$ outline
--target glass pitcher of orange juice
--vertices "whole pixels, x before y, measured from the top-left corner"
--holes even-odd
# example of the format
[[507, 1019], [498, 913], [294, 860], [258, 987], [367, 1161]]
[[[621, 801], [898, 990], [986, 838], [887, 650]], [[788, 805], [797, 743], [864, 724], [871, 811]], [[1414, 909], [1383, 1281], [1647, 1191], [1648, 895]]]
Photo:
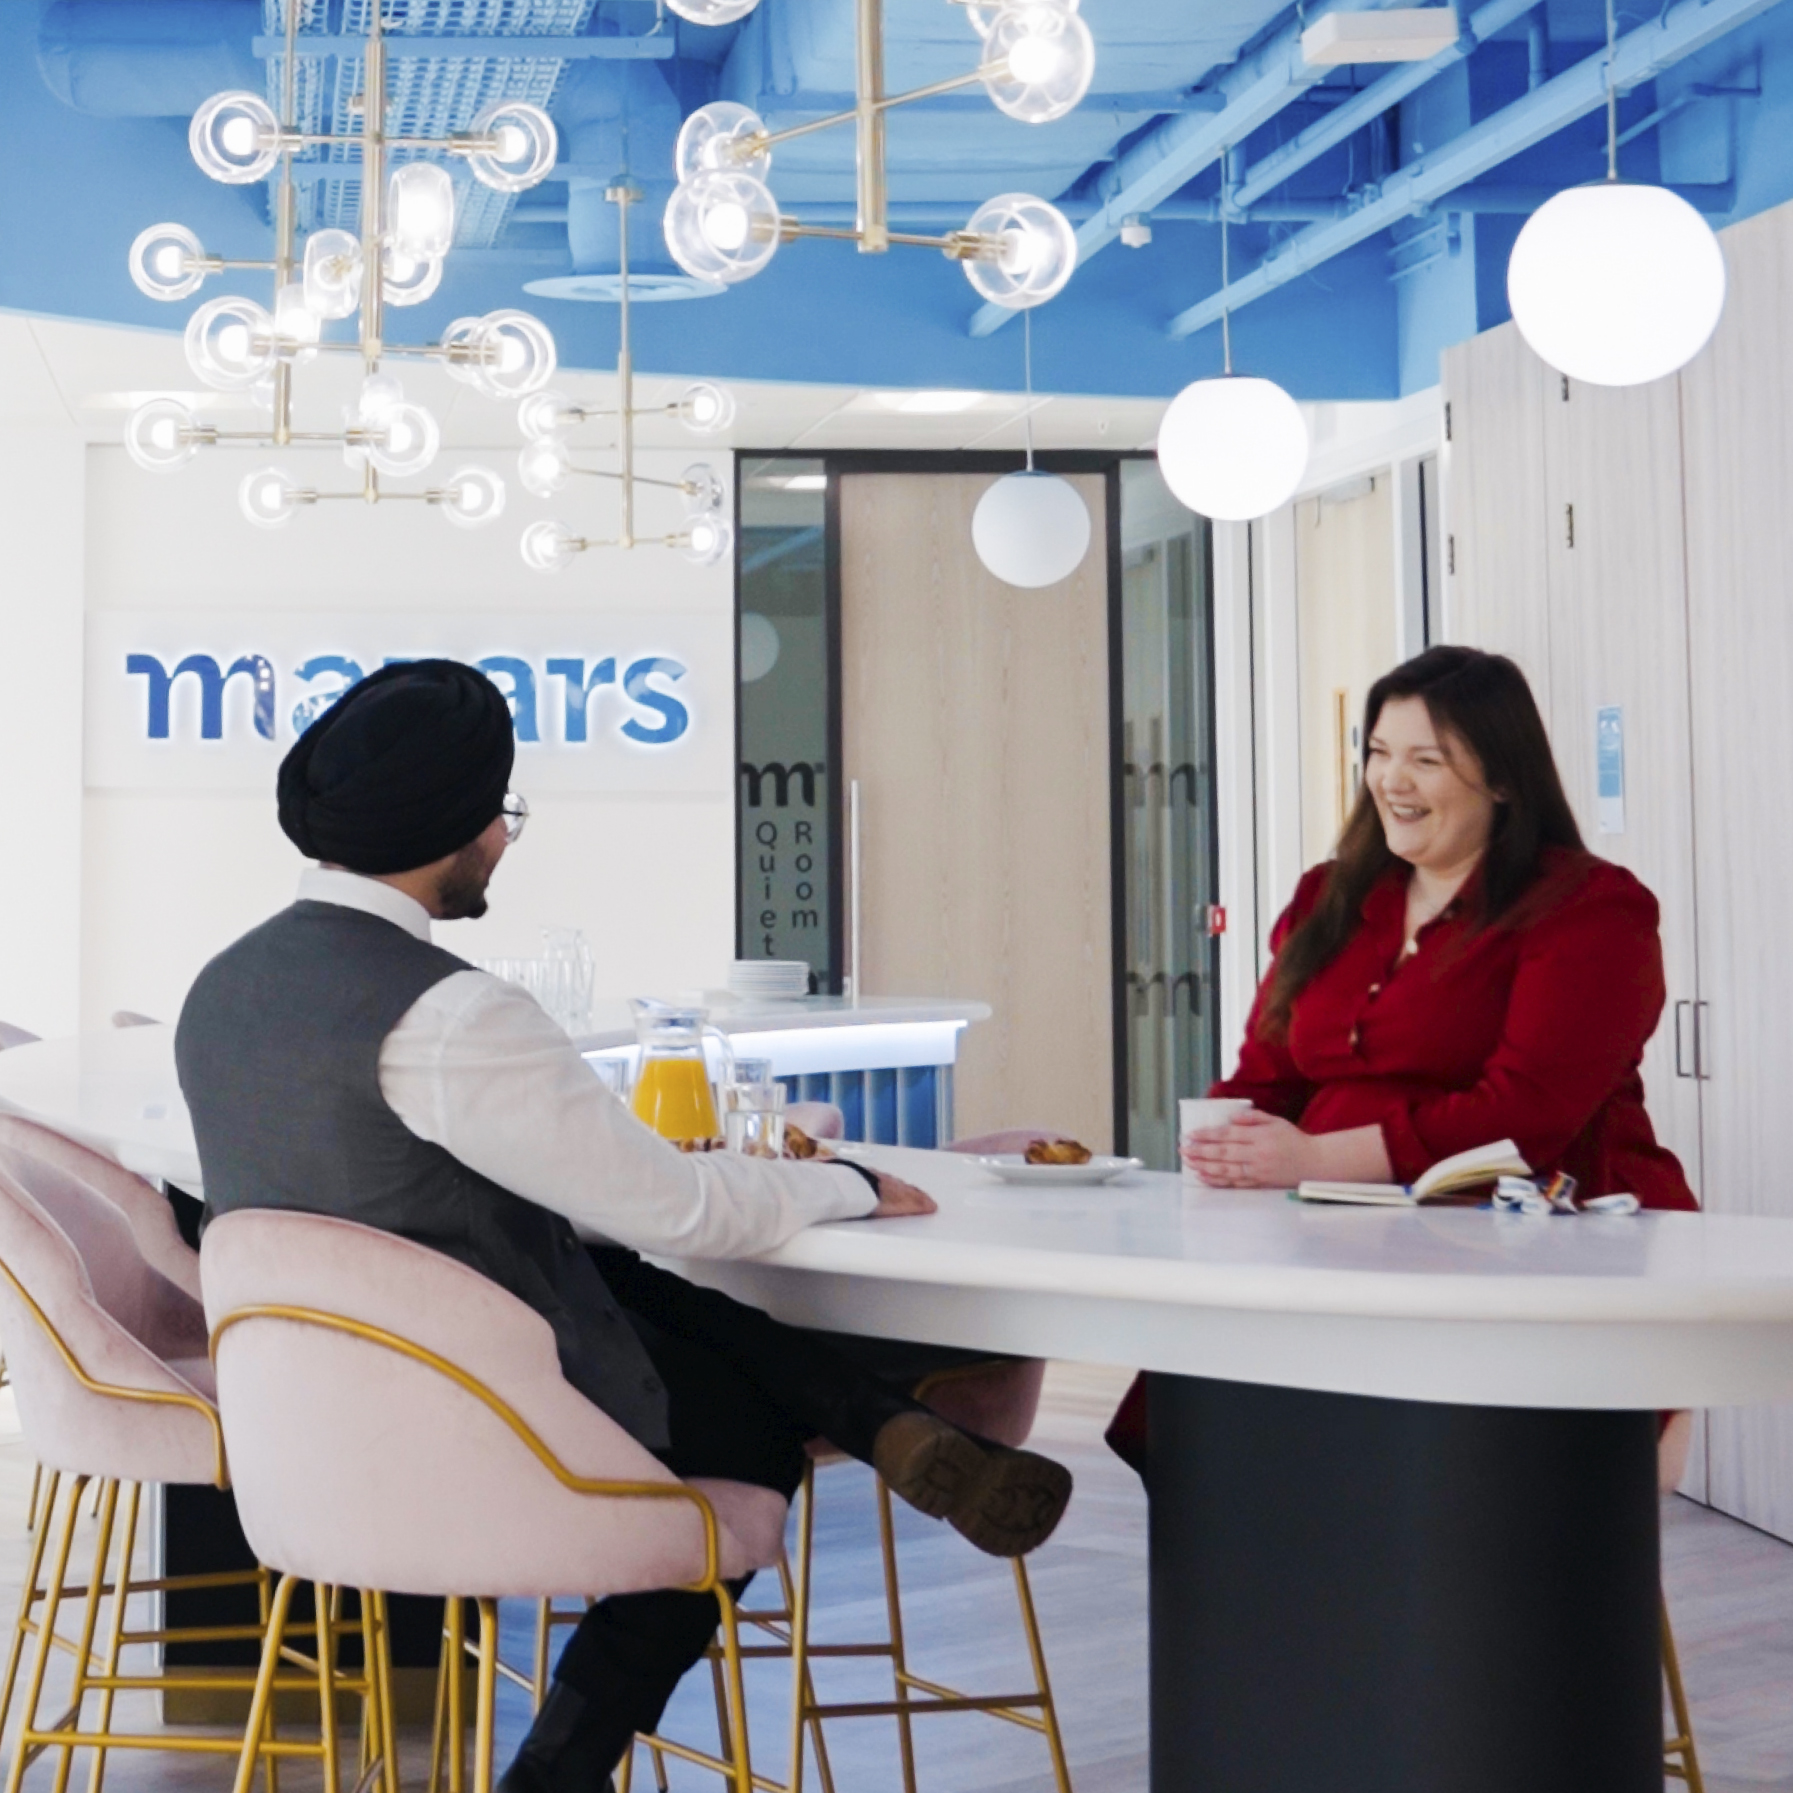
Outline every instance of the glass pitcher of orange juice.
[[732, 1051], [726, 1036], [707, 1024], [708, 1011], [702, 1007], [677, 1005], [641, 998], [631, 1000], [637, 1026], [638, 1061], [630, 1105], [635, 1116], [668, 1140], [720, 1137], [721, 1133], [705, 1057], [704, 1042], [707, 1035], [720, 1042], [725, 1084], [732, 1077]]

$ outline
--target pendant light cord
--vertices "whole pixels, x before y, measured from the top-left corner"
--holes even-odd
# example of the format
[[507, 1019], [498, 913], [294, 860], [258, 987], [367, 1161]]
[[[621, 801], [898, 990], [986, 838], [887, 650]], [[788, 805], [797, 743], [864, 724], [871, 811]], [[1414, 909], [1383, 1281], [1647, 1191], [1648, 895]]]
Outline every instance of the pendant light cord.
[[1228, 297], [1230, 286], [1228, 219], [1228, 188], [1230, 176], [1230, 148], [1223, 148], [1220, 160], [1221, 176], [1218, 205], [1219, 209], [1221, 263], [1221, 318], [1223, 349], [1223, 374], [1229, 378], [1233, 373], [1233, 366]]
[[1026, 450], [1026, 470], [1030, 475], [1034, 470], [1034, 448], [1032, 422], [1033, 396], [1031, 354], [1031, 308], [1023, 310], [1024, 372], [1025, 398], [1024, 423]]
[[1616, 0], [1606, 0], [1605, 9], [1607, 36], [1606, 72], [1608, 137], [1607, 152], [1608, 166], [1607, 179], [1610, 183], [1618, 182], [1618, 98], [1616, 84]]

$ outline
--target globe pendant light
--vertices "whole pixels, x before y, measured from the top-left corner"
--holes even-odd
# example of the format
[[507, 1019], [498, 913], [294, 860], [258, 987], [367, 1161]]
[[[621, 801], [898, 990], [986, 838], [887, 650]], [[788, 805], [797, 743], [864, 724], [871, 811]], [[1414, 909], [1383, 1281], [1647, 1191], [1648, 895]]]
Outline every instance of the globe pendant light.
[[973, 545], [982, 564], [998, 579], [1017, 588], [1037, 589], [1057, 584], [1070, 576], [1082, 564], [1091, 542], [1091, 525], [1086, 505], [1074, 486], [1059, 476], [1035, 470], [1032, 438], [1031, 311], [1024, 311], [1026, 469], [997, 479], [979, 499], [972, 520]]
[[1537, 210], [1523, 227], [1510, 257], [1507, 286], [1512, 315], [1528, 345], [1558, 372], [1591, 384], [1619, 387], [1642, 384], [1670, 375], [1693, 358], [1710, 338], [1723, 309], [1727, 279], [1721, 247], [1709, 225], [1684, 199], [1659, 185], [1621, 183], [1617, 166], [1616, 20], [1613, 0], [1607, 0], [1607, 174], [1605, 182], [1561, 191]]
[[1189, 384], [1173, 399], [1161, 422], [1156, 449], [1161, 473], [1174, 495], [1196, 514], [1223, 521], [1250, 521], [1275, 511], [1292, 497], [1308, 465], [1309, 440], [1305, 421], [1293, 397], [1271, 380], [1234, 374], [1226, 297], [1230, 282], [1225, 184], [1229, 158], [1222, 154], [1223, 190], [1220, 210], [1222, 299], [1223, 375]]

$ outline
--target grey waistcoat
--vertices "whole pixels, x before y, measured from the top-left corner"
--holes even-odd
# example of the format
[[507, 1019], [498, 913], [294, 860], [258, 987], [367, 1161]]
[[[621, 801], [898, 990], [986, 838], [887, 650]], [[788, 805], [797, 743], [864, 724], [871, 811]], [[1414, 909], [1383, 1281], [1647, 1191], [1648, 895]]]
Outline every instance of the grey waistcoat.
[[421, 995], [467, 964], [384, 919], [334, 904], [301, 900], [246, 935], [203, 968], [183, 1007], [174, 1041], [180, 1084], [191, 1112], [210, 1216], [242, 1208], [285, 1208], [330, 1215], [396, 1233], [449, 1255], [486, 1275], [540, 1313], [553, 1328], [565, 1378], [650, 1449], [667, 1445], [666, 1394], [635, 1332], [566, 1219], [512, 1193], [409, 1131], [380, 1093], [377, 1065], [382, 1042]]

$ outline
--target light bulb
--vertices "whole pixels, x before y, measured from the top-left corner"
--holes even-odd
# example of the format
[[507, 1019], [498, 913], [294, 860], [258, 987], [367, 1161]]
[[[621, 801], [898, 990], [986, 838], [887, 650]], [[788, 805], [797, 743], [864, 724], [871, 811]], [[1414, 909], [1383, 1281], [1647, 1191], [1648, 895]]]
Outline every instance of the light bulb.
[[563, 524], [556, 521], [539, 521], [528, 525], [520, 539], [520, 552], [525, 565], [538, 572], [559, 572], [569, 565], [576, 554], [584, 550], [588, 544]]
[[754, 10], [759, 0], [667, 0], [670, 11], [692, 23], [703, 26], [718, 26], [734, 22], [746, 16]]
[[696, 382], [686, 388], [676, 403], [675, 412], [681, 422], [694, 433], [711, 434], [727, 429], [733, 421], [736, 413], [735, 401], [730, 393], [710, 382]]
[[194, 232], [174, 222], [149, 226], [136, 237], [129, 252], [128, 266], [134, 285], [148, 297], [161, 301], [176, 301], [197, 291], [207, 274], [201, 263], [206, 253]]
[[767, 131], [762, 117], [748, 107], [729, 101], [716, 101], [699, 108], [683, 122], [675, 147], [675, 173], [679, 182], [703, 172], [743, 172], [763, 182], [772, 164], [771, 148], [762, 146], [750, 154], [740, 153]]
[[733, 531], [728, 521], [718, 513], [705, 513], [691, 519], [681, 545], [685, 558], [695, 564], [705, 566], [717, 564], [729, 554], [733, 544]]
[[439, 448], [439, 428], [432, 414], [422, 406], [408, 401], [391, 405], [378, 426], [378, 436], [364, 445], [367, 457], [379, 471], [398, 478], [423, 472], [434, 460]]
[[1691, 361], [1709, 339], [1723, 310], [1727, 283], [1723, 252], [1710, 226], [1684, 199], [1662, 187], [1609, 182], [1561, 191], [1532, 214], [1519, 234], [1510, 257], [1507, 287], [1513, 317], [1530, 348], [1558, 372], [1599, 386], [1630, 386], [1662, 378]]
[[359, 306], [363, 273], [363, 259], [360, 241], [346, 229], [330, 228], [315, 232], [306, 242], [303, 263], [303, 285], [306, 305], [320, 319], [336, 319], [351, 315]]
[[485, 107], [473, 120], [470, 128], [473, 134], [495, 138], [493, 149], [475, 151], [467, 157], [474, 176], [488, 187], [501, 192], [517, 192], [538, 184], [553, 166], [558, 154], [558, 137], [553, 121], [541, 107], [524, 102], [506, 101]]
[[442, 333], [439, 345], [444, 352], [443, 363], [446, 372], [453, 378], [466, 384], [482, 388], [482, 379], [477, 360], [477, 338], [486, 321], [479, 317], [463, 317], [452, 320]]
[[190, 149], [198, 166], [211, 178], [230, 184], [249, 184], [265, 178], [276, 166], [280, 151], [278, 120], [270, 106], [255, 92], [228, 91], [211, 96], [195, 113], [189, 131]]
[[382, 427], [395, 409], [404, 402], [403, 388], [398, 378], [388, 372], [367, 375], [362, 382], [353, 421], [363, 426], [371, 428]]
[[199, 447], [196, 421], [188, 407], [176, 399], [164, 397], [149, 400], [133, 413], [126, 426], [124, 445], [135, 465], [150, 471], [163, 472], [175, 470], [193, 458]]
[[1156, 445], [1160, 471], [1175, 496], [1193, 512], [1220, 521], [1249, 521], [1271, 513], [1292, 498], [1306, 469], [1309, 445], [1306, 423], [1295, 401], [1280, 386], [1261, 378], [1228, 375], [1194, 382], [1173, 399], [1162, 420]]
[[1073, 110], [1089, 88], [1095, 68], [1095, 44], [1087, 26], [1065, 0], [1011, 0], [997, 14], [986, 35], [980, 76], [994, 104], [1003, 112], [1022, 121], [1036, 124], [1058, 120]]
[[773, 257], [780, 243], [780, 221], [775, 200], [762, 182], [745, 173], [708, 172], [691, 176], [675, 189], [665, 213], [665, 235], [670, 253], [686, 273], [732, 285], [757, 274]]
[[504, 309], [487, 314], [470, 334], [470, 345], [478, 354], [474, 383], [491, 398], [517, 398], [545, 387], [556, 370], [557, 358], [553, 337], [540, 320], [520, 310]]
[[995, 480], [980, 498], [972, 519], [973, 546], [982, 564], [1001, 581], [1020, 588], [1037, 589], [1059, 583], [1076, 571], [1086, 557], [1092, 533], [1088, 510], [1079, 492], [1065, 480], [1047, 472], [1017, 472]]
[[239, 506], [248, 520], [263, 528], [276, 528], [288, 523], [300, 502], [314, 502], [317, 494], [303, 492], [278, 469], [270, 467], [250, 473], [241, 483], [239, 490]]
[[278, 351], [281, 356], [301, 365], [314, 360], [321, 331], [320, 319], [308, 307], [302, 282], [292, 281], [282, 285], [277, 292], [274, 316], [275, 333], [278, 339]]
[[999, 245], [994, 258], [969, 257], [960, 262], [970, 283], [982, 297], [1006, 309], [1026, 309], [1042, 304], [1061, 291], [1077, 267], [1077, 236], [1062, 212], [1046, 201], [1024, 194], [1007, 194], [988, 200], [969, 220], [962, 236], [983, 239]]
[[726, 501], [726, 489], [714, 468], [704, 463], [696, 463], [686, 468], [680, 478], [687, 514], [692, 515], [719, 512]]
[[496, 520], [505, 509], [506, 493], [504, 482], [487, 468], [474, 466], [460, 469], [445, 482], [437, 505], [449, 522], [463, 529], [482, 527]]
[[542, 391], [528, 395], [519, 403], [517, 414], [518, 426], [525, 438], [531, 442], [557, 435], [566, 425], [577, 421], [577, 408], [562, 392]]
[[444, 267], [444, 258], [431, 259], [414, 257], [389, 242], [382, 250], [382, 293], [386, 303], [397, 308], [418, 304], [433, 295], [440, 283]]
[[223, 389], [251, 387], [272, 370], [277, 359], [277, 338], [272, 317], [253, 301], [229, 295], [207, 302], [192, 313], [185, 330], [186, 356], [195, 373], [209, 385]]
[[418, 161], [402, 165], [392, 173], [388, 188], [388, 218], [392, 245], [404, 255], [415, 260], [437, 260], [447, 255], [452, 245], [455, 220], [454, 183], [445, 169], [434, 163]]
[[560, 490], [571, 471], [570, 453], [566, 445], [555, 437], [533, 440], [520, 451], [518, 459], [518, 477], [524, 488], [534, 496], [545, 498]]

